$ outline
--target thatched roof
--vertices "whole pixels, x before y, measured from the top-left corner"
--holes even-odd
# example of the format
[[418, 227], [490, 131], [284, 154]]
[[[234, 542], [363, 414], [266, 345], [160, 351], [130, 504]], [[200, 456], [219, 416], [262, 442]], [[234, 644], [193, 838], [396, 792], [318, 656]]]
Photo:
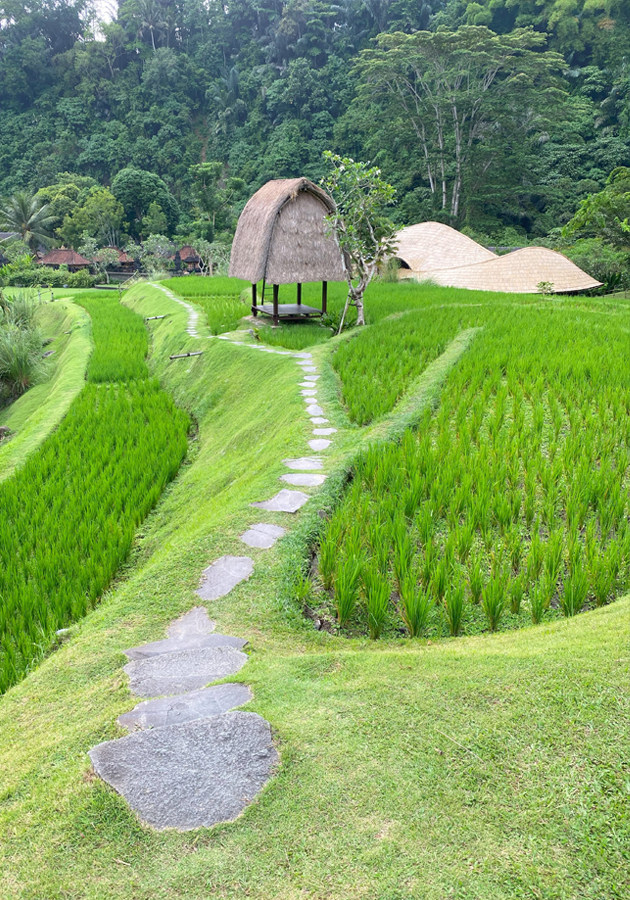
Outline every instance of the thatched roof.
[[436, 222], [425, 222], [406, 227], [399, 231], [396, 237], [398, 248], [395, 256], [415, 273], [479, 263], [496, 258], [496, 255], [465, 235], [447, 225]]
[[541, 281], [553, 284], [553, 293], [567, 293], [586, 290], [598, 287], [602, 284], [583, 271], [570, 260], [558, 252], [542, 247], [527, 247], [481, 263], [441, 269], [423, 273], [422, 277], [429, 279], [443, 286], [458, 287], [479, 290], [515, 293], [538, 293]]
[[327, 193], [306, 178], [269, 181], [251, 197], [240, 216], [231, 252], [229, 274], [252, 283], [265, 279], [268, 284], [282, 284], [345, 280], [342, 256], [334, 238], [325, 232], [325, 216], [334, 209], [334, 203]]
[[86, 259], [78, 253], [72, 249], [64, 248], [57, 248], [44, 255], [39, 261], [43, 265], [90, 266], [90, 261]]

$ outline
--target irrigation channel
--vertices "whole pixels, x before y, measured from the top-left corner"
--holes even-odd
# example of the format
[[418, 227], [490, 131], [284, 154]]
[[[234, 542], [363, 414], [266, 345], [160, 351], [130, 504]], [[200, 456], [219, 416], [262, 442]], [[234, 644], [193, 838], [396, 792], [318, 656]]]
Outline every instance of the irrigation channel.
[[138, 527], [157, 502], [166, 485], [174, 478], [186, 454], [190, 418], [150, 374], [145, 361], [148, 351], [148, 335], [143, 319], [109, 295], [85, 295], [79, 302], [91, 315], [94, 348], [88, 367], [87, 382], [59, 426], [14, 475], [0, 486], [0, 694], [25, 676], [58, 641], [58, 633], [83, 616], [100, 599], [129, 553]]

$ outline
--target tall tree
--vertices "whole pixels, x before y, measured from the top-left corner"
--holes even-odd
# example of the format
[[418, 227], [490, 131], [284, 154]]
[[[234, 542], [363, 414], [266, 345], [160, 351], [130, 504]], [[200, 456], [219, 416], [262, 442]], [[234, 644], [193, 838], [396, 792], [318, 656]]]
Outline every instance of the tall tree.
[[483, 26], [465, 26], [454, 32], [442, 28], [435, 32], [379, 34], [376, 49], [363, 51], [358, 66], [361, 96], [370, 103], [380, 98], [394, 118], [412, 127], [422, 152], [425, 178], [440, 207], [455, 219], [460, 216], [464, 182], [471, 172], [474, 158], [482, 157], [481, 167], [487, 173], [500, 156], [500, 138], [506, 130], [514, 140], [515, 131], [524, 139], [536, 131], [543, 132], [561, 94], [558, 76], [563, 65], [559, 54], [542, 51], [546, 38], [530, 29], [518, 29], [507, 35], [498, 35]]
[[379, 168], [347, 158], [343, 158], [329, 151], [325, 151], [324, 155], [332, 170], [321, 182], [334, 199], [336, 207], [325, 219], [341, 250], [348, 287], [348, 294], [339, 327], [341, 333], [349, 305], [357, 308], [357, 325], [365, 325], [363, 296], [367, 287], [378, 270], [394, 251], [396, 227], [384, 214], [384, 209], [394, 201], [394, 188], [383, 180]]

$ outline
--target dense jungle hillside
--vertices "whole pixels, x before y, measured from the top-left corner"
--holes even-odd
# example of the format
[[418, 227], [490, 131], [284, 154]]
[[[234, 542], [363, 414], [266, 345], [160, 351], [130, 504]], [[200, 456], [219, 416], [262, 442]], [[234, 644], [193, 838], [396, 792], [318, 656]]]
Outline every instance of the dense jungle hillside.
[[602, 190], [615, 167], [630, 166], [630, 7], [626, 0], [366, 0], [229, 0], [123, 0], [110, 23], [102, 23], [86, 0], [4, 0], [0, 5], [0, 195], [39, 191], [58, 217], [56, 238], [71, 243], [90, 228], [97, 239], [156, 233], [198, 235], [210, 240], [233, 229], [235, 217], [248, 195], [269, 178], [302, 175], [321, 178], [325, 148], [378, 163], [397, 190], [398, 202], [392, 216], [402, 223], [435, 217], [500, 245], [513, 245], [543, 238], [569, 221], [583, 198]]

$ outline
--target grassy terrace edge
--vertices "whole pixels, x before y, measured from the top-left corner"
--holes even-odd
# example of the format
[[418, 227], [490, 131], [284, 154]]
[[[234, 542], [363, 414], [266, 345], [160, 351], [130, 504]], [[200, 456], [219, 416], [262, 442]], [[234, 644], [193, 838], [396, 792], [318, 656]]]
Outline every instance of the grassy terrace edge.
[[[10, 476], [59, 424], [77, 395], [85, 385], [85, 377], [89, 356], [93, 347], [90, 318], [84, 310], [69, 300], [60, 300], [41, 308], [39, 315], [44, 333], [54, 332], [54, 340], [48, 349], [56, 350], [52, 360], [53, 372], [45, 382], [35, 386], [5, 410], [0, 410], [0, 424], [8, 427], [16, 433], [9, 441], [0, 445], [0, 482]], [[64, 335], [69, 329], [70, 335]]]

